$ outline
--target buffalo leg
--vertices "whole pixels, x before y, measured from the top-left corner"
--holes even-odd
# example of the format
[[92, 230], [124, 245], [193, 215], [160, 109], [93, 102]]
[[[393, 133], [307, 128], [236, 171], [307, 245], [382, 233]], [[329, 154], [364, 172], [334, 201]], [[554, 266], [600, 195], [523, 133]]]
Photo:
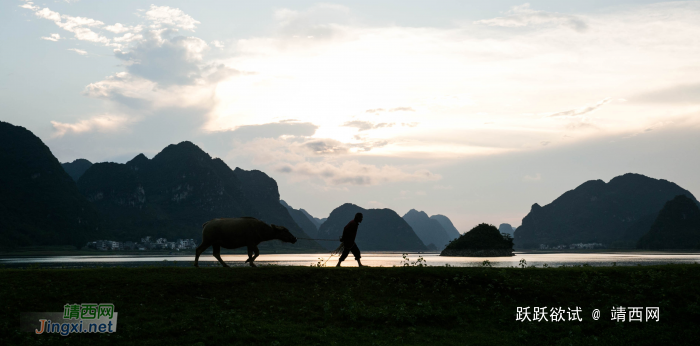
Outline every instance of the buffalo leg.
[[255, 260], [259, 255], [259, 250], [256, 245], [255, 247], [254, 245], [253, 249], [254, 253], [254, 257], [253, 257], [251, 262]]
[[[259, 253], [257, 246], [253, 245], [254, 246], [248, 246], [248, 253], [249, 257], [245, 262], [250, 264], [251, 267], [256, 267], [256, 266], [253, 262], [258, 255]], [[255, 255], [252, 254], [255, 253]]]
[[256, 245], [253, 247], [254, 255], [250, 262], [251, 266], [255, 267], [254, 262], [253, 262], [259, 255], [259, 250]]
[[229, 267], [222, 259], [220, 256], [220, 246], [218, 245], [214, 245], [213, 248], [213, 256], [221, 263], [223, 267]]
[[197, 267], [198, 267], [198, 260], [200, 256], [211, 244], [206, 243], [203, 241], [201, 245], [196, 248], [196, 253], [194, 266]]
[[253, 251], [251, 246], [249, 246], [247, 247], [248, 253], [248, 258], [245, 262], [245, 263], [249, 263], [251, 260], [253, 256]]

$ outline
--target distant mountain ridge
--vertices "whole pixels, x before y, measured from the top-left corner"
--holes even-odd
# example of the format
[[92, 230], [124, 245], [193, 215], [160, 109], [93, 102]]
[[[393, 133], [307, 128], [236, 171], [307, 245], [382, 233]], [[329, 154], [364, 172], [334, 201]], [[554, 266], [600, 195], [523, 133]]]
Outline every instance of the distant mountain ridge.
[[537, 248], [540, 244], [551, 245], [582, 243], [600, 243], [610, 246], [634, 247], [638, 238], [645, 232], [643, 226], [655, 218], [666, 202], [678, 195], [684, 195], [696, 202], [695, 197], [688, 191], [669, 181], [651, 178], [638, 174], [630, 173], [613, 178], [607, 184], [601, 180], [587, 181], [576, 188], [565, 193], [551, 203], [543, 207], [536, 203], [532, 207], [530, 213], [524, 218], [521, 226], [517, 228], [514, 234], [516, 248]]
[[[356, 213], [361, 212], [364, 218], [358, 229], [356, 242], [361, 250], [372, 251], [426, 251], [426, 247], [407, 222], [391, 209], [365, 209], [350, 203], [346, 203], [332, 211], [327, 220], [321, 226], [318, 233], [319, 237], [331, 239], [339, 239], [345, 226], [353, 219]], [[335, 249], [340, 243], [323, 243], [329, 249]]]
[[76, 183], [80, 177], [88, 169], [89, 169], [92, 164], [91, 162], [85, 159], [77, 159], [72, 162], [61, 163], [61, 165], [63, 168]]
[[507, 223], [503, 223], [499, 225], [498, 229], [500, 233], [503, 233], [508, 234], [512, 236], [514, 232], [514, 228], [509, 224]]
[[[109, 221], [110, 231], [116, 240], [134, 240], [146, 235], [169, 238], [201, 238], [201, 225], [209, 219], [248, 216], [257, 218], [267, 223], [285, 226], [297, 237], [310, 238], [293, 219], [286, 208], [280, 204], [278, 188], [276, 182], [264, 173], [256, 170], [247, 171], [239, 168], [232, 170], [220, 159], [211, 157], [193, 143], [187, 141], [174, 145], [169, 145], [150, 160], [141, 153], [125, 164], [109, 163], [97, 163], [91, 166], [78, 181], [78, 188]], [[295, 249], [304, 248], [318, 250], [323, 249], [314, 241], [300, 240], [297, 244], [263, 243], [266, 247]]]
[[283, 200], [280, 200], [280, 202], [288, 211], [294, 220], [304, 231], [309, 237], [313, 238], [317, 237], [318, 228], [314, 222], [302, 210], [298, 210], [293, 208]]
[[651, 226], [649, 231], [640, 238], [637, 244], [637, 248], [646, 249], [700, 249], [700, 209], [696, 203], [691, 199], [684, 195], [679, 195], [666, 203]]
[[307, 216], [317, 227], [318, 228], [328, 219], [326, 218], [318, 218], [313, 216], [305, 210], [303, 209], [298, 209]]
[[462, 235], [461, 234], [456, 228], [448, 217], [444, 215], [438, 214], [430, 216], [431, 219], [437, 220], [441, 224], [443, 228], [447, 233], [448, 237], [452, 240], [460, 237]]
[[101, 232], [99, 215], [89, 202], [79, 192], [74, 182], [45, 144], [30, 131], [24, 128], [0, 121], [0, 197], [0, 247], [40, 245], [73, 245], [80, 247], [86, 243], [87, 239], [98, 236]]
[[451, 239], [439, 221], [434, 219], [429, 218], [425, 212], [412, 209], [403, 216], [403, 218], [411, 227], [416, 234], [426, 246], [433, 244], [440, 252], [448, 244]]

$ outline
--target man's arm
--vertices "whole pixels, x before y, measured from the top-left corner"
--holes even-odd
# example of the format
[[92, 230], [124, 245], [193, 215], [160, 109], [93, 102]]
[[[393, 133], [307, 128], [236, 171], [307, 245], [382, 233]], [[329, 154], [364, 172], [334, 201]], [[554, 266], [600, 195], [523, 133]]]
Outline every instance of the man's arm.
[[351, 227], [352, 221], [348, 223], [344, 228], [341, 236], [340, 239], [341, 242], [344, 242], [346, 234], [347, 234], [349, 226], [350, 227]]

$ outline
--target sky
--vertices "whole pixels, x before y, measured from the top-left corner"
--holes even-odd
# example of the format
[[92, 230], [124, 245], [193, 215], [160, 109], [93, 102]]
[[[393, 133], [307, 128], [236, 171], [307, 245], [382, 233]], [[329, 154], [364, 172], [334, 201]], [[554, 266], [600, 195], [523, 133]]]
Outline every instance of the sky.
[[262, 170], [277, 181], [282, 199], [295, 208], [304, 208], [316, 217], [324, 217], [347, 201], [365, 208], [391, 208], [401, 215], [412, 209], [448, 216], [462, 233], [481, 223], [520, 225], [534, 203], [544, 205], [588, 180], [605, 180], [630, 172], [673, 182], [700, 196], [700, 2], [611, 1], [335, 1], [50, 1], [7, 0], [0, 3], [0, 120], [25, 127], [41, 138], [62, 163], [82, 158], [95, 162], [126, 162], [141, 152], [151, 158], [167, 145], [189, 140], [233, 167]]

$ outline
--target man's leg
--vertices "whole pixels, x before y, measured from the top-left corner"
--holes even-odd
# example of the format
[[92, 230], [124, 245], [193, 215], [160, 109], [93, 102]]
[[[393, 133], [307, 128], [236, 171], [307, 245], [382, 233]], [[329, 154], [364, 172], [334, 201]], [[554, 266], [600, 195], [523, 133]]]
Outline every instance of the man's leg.
[[360, 267], [362, 267], [363, 266], [360, 260], [361, 256], [360, 250], [359, 249], [355, 243], [352, 248], [350, 250], [354, 256]]
[[344, 243], [343, 250], [338, 263], [336, 266], [336, 267], [340, 267], [342, 262], [346, 259], [351, 250], [351, 248], [345, 244]]

